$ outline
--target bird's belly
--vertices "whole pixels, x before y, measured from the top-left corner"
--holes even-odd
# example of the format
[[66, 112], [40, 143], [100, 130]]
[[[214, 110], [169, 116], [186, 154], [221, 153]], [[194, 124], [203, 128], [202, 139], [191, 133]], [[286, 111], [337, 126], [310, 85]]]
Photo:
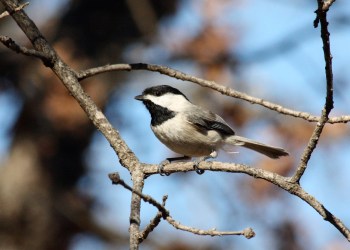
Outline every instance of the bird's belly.
[[160, 126], [151, 127], [154, 133], [158, 139], [170, 149], [175, 152], [182, 155], [189, 156], [199, 157], [200, 156], [207, 156], [219, 147], [220, 147], [222, 143], [222, 139], [218, 132], [211, 130], [206, 133], [201, 132], [191, 125], [185, 123], [183, 126], [179, 125], [181, 122], [176, 123], [167, 121]]
[[215, 147], [208, 147], [207, 145], [198, 143], [192, 143], [184, 142], [180, 140], [176, 141], [170, 141], [159, 138], [161, 142], [167, 146], [168, 148], [177, 153], [181, 155], [193, 157], [208, 156], [214, 149], [215, 151]]

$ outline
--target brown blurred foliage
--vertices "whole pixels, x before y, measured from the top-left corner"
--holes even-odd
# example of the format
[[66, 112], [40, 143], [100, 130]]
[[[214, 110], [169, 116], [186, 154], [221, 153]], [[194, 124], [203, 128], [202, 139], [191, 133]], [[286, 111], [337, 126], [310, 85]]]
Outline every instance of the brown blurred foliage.
[[[108, 242], [126, 243], [126, 238], [94, 222], [91, 212], [92, 200], [76, 190], [76, 184], [86, 171], [83, 157], [94, 130], [89, 120], [74, 99], [67, 92], [56, 76], [36, 59], [22, 57], [1, 46], [0, 51], [0, 92], [11, 88], [18, 93], [22, 107], [13, 132], [13, 141], [6, 163], [0, 169], [0, 249], [67, 249], [73, 236], [80, 232], [88, 232]], [[116, 1], [110, 0], [99, 2], [88, 0], [70, 0], [60, 13], [46, 21], [40, 29], [64, 60], [73, 68], [80, 69], [120, 61], [123, 48], [134, 41], [147, 41], [156, 33], [160, 18], [175, 13], [177, 1], [162, 1], [152, 0], [143, 2], [144, 8], [134, 8], [138, 1]], [[99, 106], [103, 108], [111, 91], [121, 80], [111, 74], [86, 80], [81, 84]], [[16, 38], [22, 32], [8, 20], [0, 22], [1, 33]], [[41, 4], [37, 1], [30, 4]]]

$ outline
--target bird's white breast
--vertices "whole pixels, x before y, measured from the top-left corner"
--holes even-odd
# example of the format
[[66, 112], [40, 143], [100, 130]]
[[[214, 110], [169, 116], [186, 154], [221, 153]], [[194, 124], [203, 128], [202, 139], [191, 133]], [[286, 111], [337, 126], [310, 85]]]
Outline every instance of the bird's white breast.
[[187, 121], [185, 116], [181, 114], [177, 114], [176, 116], [157, 126], [151, 126], [151, 128], [158, 139], [169, 148], [173, 151], [179, 154], [187, 156], [207, 156], [214, 150], [221, 146], [223, 142], [222, 138], [218, 132], [214, 130], [211, 130], [206, 133], [202, 133], [204, 132], [197, 129], [194, 125]]

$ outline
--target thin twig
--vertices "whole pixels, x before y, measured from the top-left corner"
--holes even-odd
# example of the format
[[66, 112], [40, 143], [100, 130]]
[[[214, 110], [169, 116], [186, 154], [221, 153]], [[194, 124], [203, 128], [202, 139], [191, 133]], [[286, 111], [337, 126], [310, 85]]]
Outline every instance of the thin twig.
[[[232, 97], [247, 101], [253, 104], [257, 104], [279, 113], [303, 119], [310, 122], [320, 122], [321, 117], [312, 115], [306, 112], [298, 111], [286, 108], [278, 104], [273, 103], [260, 98], [257, 98], [235, 90], [231, 88], [221, 85], [213, 81], [209, 81], [201, 78], [195, 77], [174, 69], [167, 67], [158, 65], [141, 63], [135, 64], [117, 64], [107, 65], [80, 71], [81, 72], [77, 72], [77, 76], [80, 81], [89, 77], [103, 73], [107, 72], [118, 71], [145, 70], [156, 72], [181, 80], [185, 81], [189, 81], [197, 84], [201, 86], [210, 88], [222, 94]], [[329, 118], [328, 123], [346, 123], [350, 121], [350, 114], [345, 116]]]
[[316, 11], [317, 17], [321, 26], [321, 36], [323, 44], [324, 57], [325, 61], [326, 87], [326, 99], [320, 120], [317, 124], [310, 139], [306, 148], [303, 153], [298, 167], [294, 175], [291, 180], [295, 182], [299, 182], [307, 167], [307, 165], [311, 157], [312, 153], [316, 147], [319, 140], [321, 134], [325, 125], [329, 119], [329, 115], [333, 107], [333, 82], [332, 61], [332, 57], [330, 47], [330, 43], [328, 27], [327, 14], [328, 8], [324, 10], [324, 5], [322, 0], [318, 0], [318, 10]]
[[9, 16], [13, 13], [19, 11], [23, 9], [30, 4], [28, 3], [30, 2], [25, 2], [27, 3], [24, 3], [16, 8], [14, 10], [12, 13], [7, 12], [9, 11], [4, 11], [4, 12], [0, 14], [0, 19], [4, 17]]
[[36, 57], [40, 59], [45, 62], [45, 65], [49, 65], [48, 66], [53, 64], [52, 60], [50, 60], [50, 57], [46, 53], [32, 49], [29, 49], [23, 46], [18, 45], [12, 38], [6, 36], [0, 35], [0, 40], [5, 46], [14, 51], [17, 53], [20, 53], [27, 56], [31, 56]]
[[324, 11], [328, 11], [331, 6], [336, 0], [325, 0], [323, 1], [322, 2], [322, 10]]
[[117, 184], [122, 186], [126, 189], [136, 194], [142, 198], [145, 202], [149, 203], [154, 206], [160, 211], [162, 212], [163, 218], [164, 218], [169, 215], [169, 211], [164, 208], [166, 207], [163, 206], [150, 196], [149, 195], [145, 195], [135, 190], [121, 179], [118, 173], [112, 173], [108, 175], [111, 180], [112, 180], [112, 184]]
[[214, 228], [215, 229], [206, 230], [198, 229], [191, 227], [185, 226], [174, 220], [169, 216], [165, 220], [171, 225], [177, 229], [199, 235], [221, 236], [232, 235], [242, 235], [249, 239], [255, 236], [255, 233], [252, 228], [247, 228], [243, 230], [239, 231], [218, 231]]
[[244, 235], [247, 239], [254, 237], [255, 233], [250, 227], [241, 231], [218, 231], [214, 229], [208, 230], [203, 230], [185, 226], [178, 222], [173, 219], [170, 215], [169, 211], [165, 207], [150, 196], [142, 193], [135, 190], [123, 181], [120, 177], [118, 173], [112, 173], [108, 175], [113, 184], [118, 184], [122, 186], [126, 189], [136, 194], [142, 198], [146, 202], [156, 207], [162, 214], [163, 219], [167, 221], [173, 226], [178, 229], [200, 235], [220, 236], [235, 235]]
[[[160, 223], [163, 216], [162, 212], [158, 211], [156, 215], [150, 222], [142, 232], [140, 232], [139, 237], [139, 242], [142, 243], [148, 236], [159, 224]], [[166, 195], [164, 196], [163, 197], [162, 206], [165, 207], [167, 198], [168, 196]]]

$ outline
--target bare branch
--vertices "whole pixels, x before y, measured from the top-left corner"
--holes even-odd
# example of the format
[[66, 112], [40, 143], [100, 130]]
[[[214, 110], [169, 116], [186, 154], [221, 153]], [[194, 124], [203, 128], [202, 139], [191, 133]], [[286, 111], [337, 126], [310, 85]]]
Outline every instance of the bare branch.
[[[334, 226], [350, 241], [350, 231], [344, 224], [340, 219], [335, 216], [324, 207], [316, 198], [309, 194], [302, 188], [298, 182], [294, 182], [291, 178], [285, 177], [275, 173], [265, 170], [257, 168], [250, 167], [246, 165], [242, 164], [229, 163], [215, 162], [201, 162], [199, 168], [202, 170], [208, 170], [221, 172], [236, 173], [243, 173], [258, 179], [262, 179], [267, 181], [283, 189], [291, 194], [296, 196], [308, 203], [312, 207], [321, 215], [323, 219], [329, 222]], [[187, 162], [185, 163], [175, 163], [169, 164], [164, 166], [164, 172], [170, 173], [194, 171], [193, 166], [193, 162]], [[147, 175], [151, 175], [159, 173], [157, 165], [143, 165], [143, 172]]]
[[325, 125], [329, 119], [329, 115], [333, 107], [333, 82], [332, 61], [332, 57], [330, 47], [330, 42], [328, 29], [327, 14], [328, 8], [325, 10], [323, 10], [324, 5], [322, 0], [318, 0], [318, 4], [317, 17], [321, 25], [321, 36], [323, 44], [324, 57], [325, 61], [326, 85], [326, 99], [322, 113], [321, 118], [317, 124], [315, 128], [307, 146], [303, 153], [302, 157], [297, 170], [292, 178], [292, 181], [299, 182], [301, 178], [307, 167], [307, 165], [312, 153], [316, 147], [319, 140], [321, 134]]
[[28, 3], [30, 2], [25, 2], [27, 3], [24, 3], [21, 5], [15, 8], [13, 12], [11, 13], [8, 11], [4, 11], [4, 12], [0, 14], [0, 19], [4, 17], [8, 16], [15, 12], [19, 11], [23, 9], [30, 4]]
[[317, 28], [320, 21], [320, 17], [318, 13], [321, 11], [326, 12], [328, 11], [331, 6], [336, 0], [322, 0], [324, 1], [317, 0], [318, 4], [318, 9], [314, 12], [317, 14], [315, 19], [314, 22], [314, 27]]
[[84, 90], [78, 82], [76, 72], [72, 69], [64, 62], [60, 58], [38, 29], [32, 20], [23, 11], [13, 12], [17, 7], [17, 1], [13, 0], [0, 0], [8, 11], [11, 13], [13, 18], [32, 43], [37, 52], [45, 54], [46, 58], [50, 58], [50, 65], [48, 65], [63, 83], [70, 93], [77, 101], [92, 122], [103, 134], [119, 157], [121, 165], [131, 171], [131, 168], [137, 168], [139, 161], [121, 137], [118, 131], [112, 126], [103, 113]]
[[[13, 18], [32, 43], [36, 51], [46, 54], [47, 58], [51, 58], [49, 66], [62, 82], [79, 104], [93, 123], [103, 134], [113, 148], [119, 158], [121, 165], [128, 169], [132, 175], [135, 190], [142, 191], [144, 181], [144, 177], [139, 170], [139, 161], [120, 136], [118, 131], [114, 129], [100, 109], [96, 105], [90, 97], [86, 93], [78, 82], [76, 72], [63, 62], [52, 47], [42, 35], [32, 20], [22, 11], [13, 13], [13, 12], [17, 7], [18, 3], [16, 0], [0, 0], [10, 14], [11, 12]], [[139, 244], [138, 239], [140, 220], [140, 204], [141, 200], [138, 195], [133, 194], [131, 202], [130, 221], [130, 249], [138, 249]]]
[[241, 231], [218, 231], [214, 229], [210, 230], [203, 230], [185, 226], [180, 223], [175, 221], [170, 215], [170, 213], [165, 207], [150, 196], [135, 190], [123, 181], [120, 177], [118, 173], [112, 173], [108, 175], [113, 184], [118, 184], [122, 186], [126, 189], [139, 196], [146, 202], [154, 206], [162, 213], [162, 217], [167, 221], [173, 226], [178, 229], [201, 235], [219, 236], [236, 235], [244, 235], [247, 239], [254, 237], [255, 233], [250, 227]]
[[241, 231], [225, 231], [227, 232], [218, 231], [214, 228], [215, 229], [206, 230], [198, 229], [186, 226], [185, 226], [174, 220], [169, 216], [166, 219], [169, 223], [170, 224], [177, 229], [199, 235], [221, 236], [232, 235], [242, 235], [249, 239], [255, 236], [255, 233], [252, 228], [247, 228]]
[[[136, 192], [132, 192], [131, 202], [130, 209], [130, 221], [129, 232], [130, 236], [129, 241], [130, 243], [129, 248], [132, 249], [138, 249], [140, 242], [141, 244], [140, 237], [140, 227], [141, 221], [140, 217], [141, 211], [141, 199], [142, 197], [137, 193], [142, 193], [143, 188], [144, 184], [144, 180], [145, 176], [140, 169], [141, 168], [135, 168], [131, 173], [132, 180], [133, 184], [133, 190]], [[122, 180], [119, 181], [123, 182]]]
[[112, 184], [117, 184], [122, 186], [126, 189], [136, 194], [142, 198], [145, 202], [149, 203], [157, 208], [163, 214], [163, 218], [164, 218], [169, 215], [169, 213], [165, 208], [164, 206], [163, 206], [150, 196], [149, 195], [145, 195], [135, 190], [123, 181], [120, 177], [118, 173], [112, 173], [108, 175], [111, 180], [112, 180]]
[[[145, 236], [147, 237], [147, 235], [140, 233], [139, 229], [140, 225], [140, 206], [141, 204], [140, 199], [143, 199], [144, 201], [149, 203], [156, 207], [165, 219], [169, 212], [165, 208], [165, 207], [160, 204], [150, 196], [142, 194], [142, 188], [140, 191], [139, 187], [137, 190], [131, 187], [123, 181], [120, 177], [118, 173], [112, 173], [107, 176], [112, 180], [112, 184], [117, 184], [122, 186], [126, 189], [132, 192], [132, 196], [130, 216], [130, 225], [129, 229], [130, 233], [130, 249], [138, 249], [139, 244], [143, 241]], [[135, 180], [138, 178], [132, 178], [134, 183], [135, 188]], [[144, 175], [142, 175], [141, 183], [143, 181]], [[150, 234], [147, 231], [146, 234]], [[136, 171], [134, 170], [132, 174]]]
[[336, 0], [325, 0], [321, 2], [322, 6], [322, 10], [324, 11], [328, 11], [331, 6]]
[[[158, 226], [163, 216], [162, 212], [158, 211], [156, 215], [150, 222], [145, 229], [141, 232], [139, 237], [140, 243], [144, 241], [153, 230]], [[162, 206], [165, 207], [165, 204], [168, 197], [169, 196], [165, 195], [163, 197]]]
[[[254, 97], [225, 86], [219, 84], [213, 81], [209, 81], [204, 79], [192, 76], [171, 68], [163, 66], [151, 64], [138, 63], [136, 64], [115, 64], [102, 66], [81, 71], [77, 73], [77, 76], [80, 81], [86, 78], [99, 74], [107, 72], [116, 71], [146, 70], [160, 73], [180, 80], [193, 82], [201, 86], [210, 88], [222, 94], [243, 100], [251, 103], [260, 105], [274, 111], [287, 115], [303, 119], [310, 122], [319, 122], [321, 119], [321, 117], [312, 115], [306, 112], [298, 111], [289, 109], [277, 104], [267, 101], [263, 99]], [[345, 116], [330, 118], [327, 122], [332, 124], [335, 123], [346, 123], [350, 121], [350, 114]]]
[[27, 56], [31, 56], [36, 57], [40, 59], [44, 62], [45, 65], [52, 65], [52, 63], [48, 54], [33, 49], [29, 49], [23, 46], [18, 45], [14, 40], [9, 37], [1, 35], [0, 36], [0, 40], [5, 46], [14, 51], [18, 53], [20, 53]]
[[[138, 191], [143, 191], [144, 175], [138, 170], [139, 162], [137, 158], [124, 141], [119, 134], [113, 127], [102, 112], [87, 94], [79, 83], [77, 77], [76, 72], [65, 63], [60, 58], [38, 29], [34, 22], [22, 11], [14, 12], [18, 5], [17, 0], [0, 0], [3, 4], [8, 12], [11, 13], [13, 18], [32, 43], [35, 50], [45, 54], [50, 60], [50, 64], [48, 65], [63, 83], [70, 93], [77, 101], [92, 122], [103, 134], [113, 148], [119, 158], [121, 165], [128, 169], [132, 176], [134, 184], [134, 189]], [[139, 196], [133, 193], [131, 202], [130, 221], [130, 240], [130, 249], [138, 249], [139, 244], [138, 239], [140, 220], [140, 204], [141, 200]], [[44, 64], [47, 62], [43, 60]]]

